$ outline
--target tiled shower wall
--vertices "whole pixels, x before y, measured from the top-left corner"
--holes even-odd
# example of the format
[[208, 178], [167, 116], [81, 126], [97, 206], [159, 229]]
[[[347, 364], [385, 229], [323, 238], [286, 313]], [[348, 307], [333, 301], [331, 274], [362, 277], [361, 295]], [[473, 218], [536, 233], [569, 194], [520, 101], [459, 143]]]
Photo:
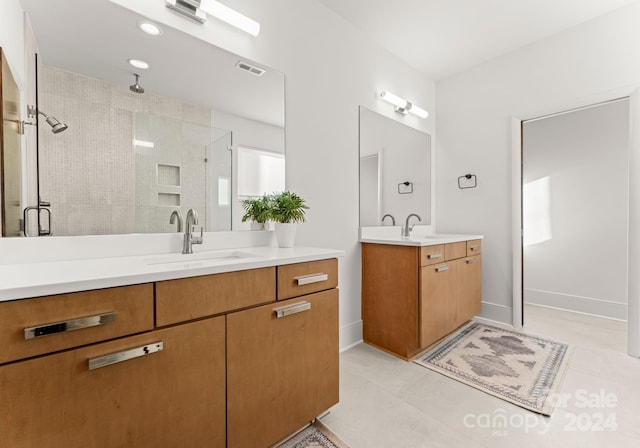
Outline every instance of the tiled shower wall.
[[[39, 107], [41, 111], [54, 116], [70, 127], [60, 134], [53, 134], [42, 118], [40, 128], [40, 195], [42, 200], [51, 202], [53, 235], [111, 234], [176, 230], [168, 224], [171, 207], [159, 212], [167, 216], [163, 228], [159, 228], [149, 220], [147, 224], [136, 224], [135, 159], [133, 148], [134, 130], [134, 113], [141, 111], [207, 126], [211, 126], [211, 111], [203, 107], [148, 93], [138, 94], [131, 92], [127, 85], [115, 85], [60, 69], [43, 65], [39, 68]], [[183, 197], [183, 204], [196, 202]]]

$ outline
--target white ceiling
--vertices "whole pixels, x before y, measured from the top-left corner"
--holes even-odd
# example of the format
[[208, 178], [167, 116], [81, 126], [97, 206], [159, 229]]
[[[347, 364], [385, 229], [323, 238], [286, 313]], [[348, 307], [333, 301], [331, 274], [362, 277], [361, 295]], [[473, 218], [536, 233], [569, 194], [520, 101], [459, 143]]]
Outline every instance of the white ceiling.
[[443, 79], [482, 63], [631, 3], [638, 0], [392, 0], [318, 0], [346, 19], [375, 41], [415, 68], [436, 80]]

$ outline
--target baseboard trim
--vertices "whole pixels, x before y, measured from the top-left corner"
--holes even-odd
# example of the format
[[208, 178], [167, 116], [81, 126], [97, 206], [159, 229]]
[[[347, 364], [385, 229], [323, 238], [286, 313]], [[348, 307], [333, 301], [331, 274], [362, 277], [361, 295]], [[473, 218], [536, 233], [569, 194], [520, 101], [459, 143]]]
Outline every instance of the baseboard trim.
[[524, 290], [525, 304], [528, 304], [556, 309], [621, 321], [627, 321], [627, 304], [599, 299], [572, 295], [547, 291], [531, 289]]
[[476, 319], [481, 319], [498, 323], [505, 325], [513, 325], [512, 319], [513, 315], [512, 307], [482, 301], [482, 309], [480, 314]]
[[355, 322], [342, 326], [339, 331], [339, 341], [340, 353], [350, 349], [357, 345], [361, 344], [363, 341], [363, 325], [362, 320]]
[[[566, 312], [583, 315], [600, 318], [601, 319], [606, 319], [621, 322], [627, 322], [627, 319], [620, 319], [603, 316], [569, 309], [561, 308], [553, 306], [542, 305], [531, 303], [526, 303], [525, 306], [530, 306], [549, 309]], [[525, 320], [526, 318], [526, 307], [525, 309]]]

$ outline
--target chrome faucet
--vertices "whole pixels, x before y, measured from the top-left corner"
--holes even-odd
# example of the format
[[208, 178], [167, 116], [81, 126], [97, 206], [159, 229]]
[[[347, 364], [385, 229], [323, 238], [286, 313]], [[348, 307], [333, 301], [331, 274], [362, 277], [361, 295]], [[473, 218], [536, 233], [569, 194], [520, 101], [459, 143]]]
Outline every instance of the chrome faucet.
[[421, 220], [420, 215], [414, 214], [413, 213], [407, 216], [405, 225], [403, 228], [403, 234], [402, 236], [407, 238], [410, 237], [410, 233], [413, 229], [414, 226], [409, 226], [409, 221], [411, 217], [416, 217], [420, 222]]
[[175, 210], [171, 213], [170, 220], [170, 224], [174, 224], [177, 218], [177, 230], [175, 230], [179, 233], [183, 231], [183, 218], [181, 213], [179, 210]]
[[391, 218], [392, 224], [392, 226], [395, 226], [395, 218], [390, 214], [386, 214], [382, 217], [381, 222], [384, 223], [384, 221], [387, 217]]
[[196, 210], [192, 208], [188, 210], [186, 219], [185, 224], [185, 232], [183, 240], [183, 245], [182, 254], [189, 254], [193, 253], [192, 246], [194, 244], [203, 244], [203, 228], [201, 227], [200, 237], [192, 235], [193, 227], [198, 224], [198, 215]]

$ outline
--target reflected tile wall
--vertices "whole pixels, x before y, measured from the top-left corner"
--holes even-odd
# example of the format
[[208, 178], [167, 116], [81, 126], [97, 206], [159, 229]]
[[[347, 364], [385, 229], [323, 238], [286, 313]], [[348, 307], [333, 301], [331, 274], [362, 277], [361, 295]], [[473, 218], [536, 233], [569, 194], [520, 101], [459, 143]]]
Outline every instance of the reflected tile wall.
[[[153, 225], [136, 218], [149, 217], [162, 213], [136, 209], [136, 198], [148, 179], [136, 179], [136, 158], [141, 155], [133, 152], [134, 124], [134, 112], [143, 111], [180, 120], [186, 120], [210, 126], [211, 114], [209, 109], [148, 93], [138, 94], [131, 92], [127, 85], [115, 85], [57, 68], [42, 65], [39, 70], [39, 105], [41, 110], [70, 126], [66, 131], [54, 135], [41, 117], [40, 136], [40, 193], [42, 200], [51, 202], [54, 235], [110, 234], [158, 231], [172, 231], [167, 214], [166, 225]], [[168, 139], [176, 138], [172, 131], [165, 129]], [[193, 200], [195, 206], [204, 207], [204, 203]], [[194, 162], [181, 160], [179, 156], [177, 161], [181, 164]], [[167, 154], [176, 147], [168, 144]]]

